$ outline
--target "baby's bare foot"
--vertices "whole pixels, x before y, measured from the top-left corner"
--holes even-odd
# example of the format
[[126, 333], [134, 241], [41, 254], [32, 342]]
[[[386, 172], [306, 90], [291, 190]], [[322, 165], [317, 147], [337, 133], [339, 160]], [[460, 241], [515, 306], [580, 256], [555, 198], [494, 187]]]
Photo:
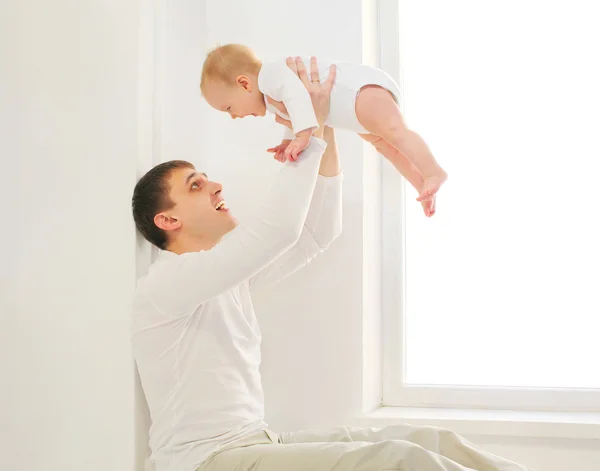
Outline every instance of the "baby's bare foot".
[[447, 175], [445, 171], [441, 171], [441, 173], [429, 177], [424, 180], [422, 189], [420, 195], [416, 200], [421, 202], [429, 200], [433, 198], [447, 179]]
[[435, 214], [436, 210], [436, 198], [435, 194], [432, 198], [427, 200], [421, 201], [421, 204], [423, 208], [424, 213], [427, 217], [431, 217]]

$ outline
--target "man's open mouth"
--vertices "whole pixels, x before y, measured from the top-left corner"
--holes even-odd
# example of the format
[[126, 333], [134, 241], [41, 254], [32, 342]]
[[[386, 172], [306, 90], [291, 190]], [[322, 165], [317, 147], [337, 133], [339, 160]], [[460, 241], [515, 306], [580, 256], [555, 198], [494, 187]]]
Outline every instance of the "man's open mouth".
[[225, 200], [220, 200], [215, 207], [216, 210], [219, 211], [226, 211], [227, 209]]

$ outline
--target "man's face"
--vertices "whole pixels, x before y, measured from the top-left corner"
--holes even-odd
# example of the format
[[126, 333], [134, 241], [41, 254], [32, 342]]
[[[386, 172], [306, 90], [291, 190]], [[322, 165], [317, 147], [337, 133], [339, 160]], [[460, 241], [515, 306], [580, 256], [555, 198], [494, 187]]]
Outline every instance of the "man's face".
[[170, 190], [169, 196], [174, 205], [171, 209], [162, 213], [175, 223], [172, 227], [190, 238], [204, 239], [217, 242], [226, 234], [237, 226], [237, 222], [226, 207], [222, 194], [222, 186], [218, 183], [210, 181], [204, 173], [200, 173], [191, 167], [173, 171], [169, 180]]

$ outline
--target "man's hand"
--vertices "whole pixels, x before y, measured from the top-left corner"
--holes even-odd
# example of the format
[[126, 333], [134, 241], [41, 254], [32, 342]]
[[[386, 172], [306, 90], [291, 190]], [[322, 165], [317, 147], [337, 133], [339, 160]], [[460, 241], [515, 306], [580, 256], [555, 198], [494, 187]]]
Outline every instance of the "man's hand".
[[335, 82], [336, 69], [335, 64], [331, 66], [328, 78], [322, 82], [320, 81], [317, 61], [316, 57], [311, 57], [310, 67], [311, 71], [311, 80], [309, 80], [305, 66], [300, 57], [296, 57], [295, 62], [291, 58], [287, 58], [286, 63], [290, 69], [296, 73], [306, 88], [310, 95], [316, 117], [319, 124], [320, 137], [322, 137], [324, 123], [329, 115], [330, 99], [331, 90]]

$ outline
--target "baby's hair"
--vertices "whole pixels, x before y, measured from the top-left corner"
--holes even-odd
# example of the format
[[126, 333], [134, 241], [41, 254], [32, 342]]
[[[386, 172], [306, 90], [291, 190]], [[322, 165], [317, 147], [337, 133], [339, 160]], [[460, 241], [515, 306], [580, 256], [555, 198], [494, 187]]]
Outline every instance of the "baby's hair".
[[218, 46], [208, 53], [202, 69], [200, 88], [204, 93], [204, 88], [208, 82], [217, 81], [230, 84], [234, 84], [237, 77], [242, 74], [250, 74], [257, 75], [261, 68], [262, 64], [251, 49], [246, 46], [238, 44], [226, 44], [228, 45]]

